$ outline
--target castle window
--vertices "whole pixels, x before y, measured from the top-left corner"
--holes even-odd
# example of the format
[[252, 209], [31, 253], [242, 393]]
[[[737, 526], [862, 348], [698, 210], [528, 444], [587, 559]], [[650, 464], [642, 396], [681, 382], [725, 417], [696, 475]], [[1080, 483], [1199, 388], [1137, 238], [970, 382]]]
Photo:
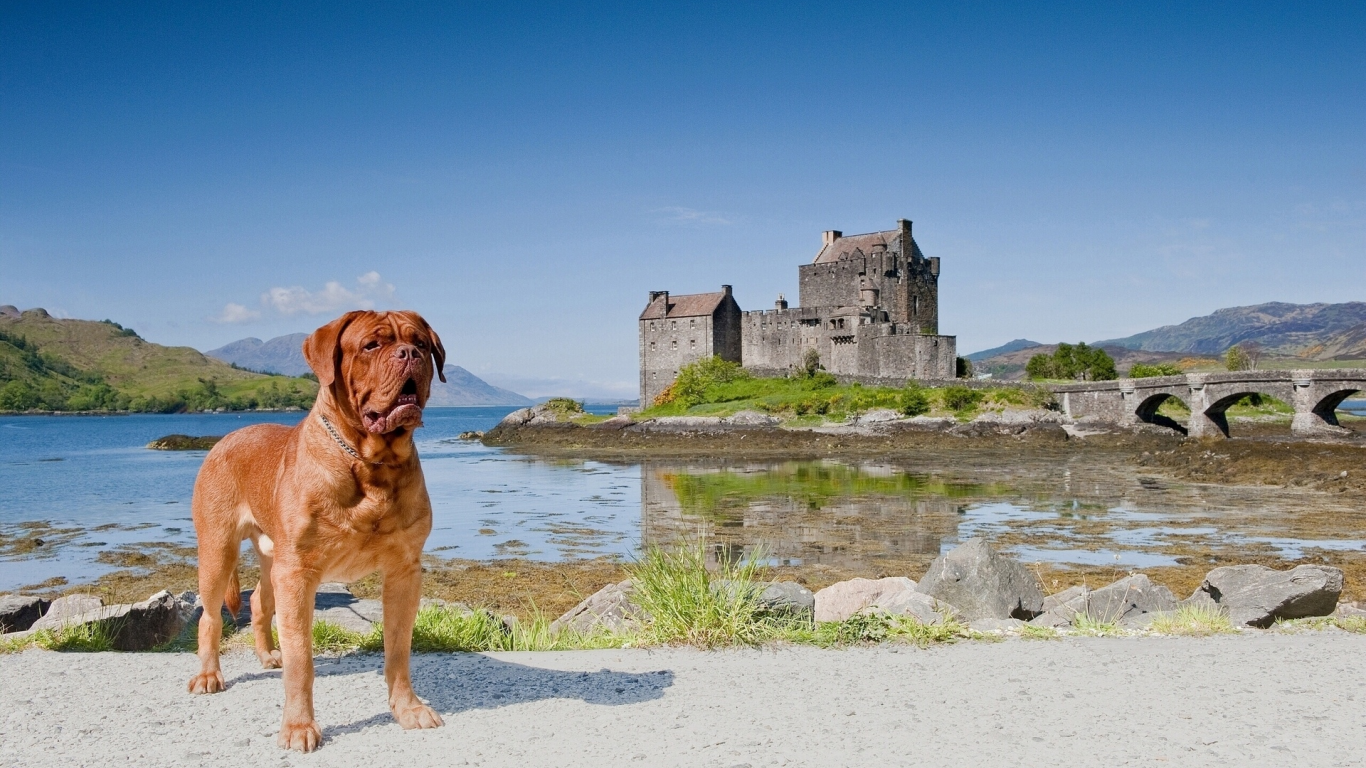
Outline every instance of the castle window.
[[913, 302], [913, 315], [914, 313], [917, 317], [919, 313], [920, 300], [919, 296], [915, 296]]
[[650, 342], [649, 347], [650, 351], [655, 351], [656, 347], [656, 343], [654, 342]]
[[676, 329], [677, 325], [677, 321], [670, 321], [670, 328], [672, 329]]
[[696, 319], [690, 319], [689, 322], [689, 326], [690, 328], [694, 328], [696, 323]]
[[677, 342], [678, 341], [675, 340], [671, 341], [671, 349], [677, 349]]
[[691, 339], [689, 343], [691, 348], [695, 348], [696, 346], [696, 341], [695, 339]]

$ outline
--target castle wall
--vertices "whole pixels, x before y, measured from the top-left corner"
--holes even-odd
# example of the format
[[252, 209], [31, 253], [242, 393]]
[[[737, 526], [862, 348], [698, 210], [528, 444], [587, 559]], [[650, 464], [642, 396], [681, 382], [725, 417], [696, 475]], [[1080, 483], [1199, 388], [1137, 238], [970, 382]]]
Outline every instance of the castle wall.
[[641, 381], [642, 407], [648, 407], [649, 403], [675, 379], [680, 366], [713, 355], [715, 332], [713, 318], [709, 316], [639, 320], [641, 352]]

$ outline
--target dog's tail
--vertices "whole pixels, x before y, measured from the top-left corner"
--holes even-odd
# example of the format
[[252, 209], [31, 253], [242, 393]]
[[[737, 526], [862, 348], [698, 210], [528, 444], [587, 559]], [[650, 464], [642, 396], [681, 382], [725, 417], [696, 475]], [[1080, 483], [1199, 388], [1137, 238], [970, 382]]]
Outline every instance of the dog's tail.
[[233, 566], [224, 597], [224, 603], [235, 620], [238, 616], [242, 606], [240, 580], [237, 568]]

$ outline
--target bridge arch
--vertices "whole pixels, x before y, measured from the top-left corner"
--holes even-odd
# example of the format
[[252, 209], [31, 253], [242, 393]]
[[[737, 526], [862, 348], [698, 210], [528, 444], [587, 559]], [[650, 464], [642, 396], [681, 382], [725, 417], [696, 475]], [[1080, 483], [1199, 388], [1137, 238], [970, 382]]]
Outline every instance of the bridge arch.
[[1223, 395], [1210, 404], [1204, 411], [1204, 416], [1220, 430], [1226, 438], [1231, 435], [1226, 410], [1247, 398], [1264, 397], [1284, 404], [1289, 406], [1290, 404], [1270, 393], [1257, 388], [1250, 387], [1245, 390]]
[[1342, 389], [1322, 397], [1311, 409], [1312, 413], [1331, 426], [1340, 426], [1336, 416], [1336, 411], [1342, 403], [1356, 394], [1366, 391], [1361, 389]]
[[1162, 405], [1169, 399], [1174, 400], [1190, 411], [1189, 405], [1186, 401], [1176, 395], [1166, 392], [1157, 392], [1148, 396], [1139, 403], [1135, 410], [1135, 416], [1142, 422], [1167, 427], [1184, 435], [1189, 433], [1187, 426], [1172, 418], [1158, 413]]

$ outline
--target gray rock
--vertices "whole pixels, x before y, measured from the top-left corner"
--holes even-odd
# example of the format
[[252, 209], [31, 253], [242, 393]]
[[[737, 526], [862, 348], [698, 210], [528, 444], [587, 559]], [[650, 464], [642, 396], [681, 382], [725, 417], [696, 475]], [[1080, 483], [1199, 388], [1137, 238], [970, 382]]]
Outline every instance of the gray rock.
[[1175, 610], [1179, 602], [1167, 587], [1153, 582], [1144, 574], [1134, 574], [1112, 584], [1087, 593], [1086, 612], [1089, 618], [1098, 622], [1115, 623], [1126, 628], [1139, 628], [1149, 624], [1157, 613]]
[[510, 413], [499, 422], [499, 426], [519, 427], [524, 425], [531, 421], [534, 415], [532, 408], [521, 408]]
[[100, 609], [103, 605], [102, 599], [93, 595], [80, 593], [60, 597], [52, 602], [42, 618], [33, 623], [30, 628], [35, 630], [48, 629], [55, 629], [71, 619]]
[[1013, 631], [1017, 631], [1027, 623], [1018, 619], [980, 619], [969, 623], [969, 628], [974, 631], [981, 632], [997, 632], [1001, 633]]
[[852, 423], [859, 424], [865, 424], [880, 423], [903, 420], [906, 416], [892, 409], [880, 408], [876, 408], [857, 416], [852, 419]]
[[941, 624], [948, 618], [959, 613], [956, 608], [933, 597], [911, 589], [905, 589], [884, 594], [871, 605], [860, 612], [879, 611], [895, 616], [909, 616], [924, 624], [933, 625]]
[[778, 424], [779, 420], [769, 415], [759, 411], [751, 410], [743, 410], [723, 420], [725, 423], [737, 426], [770, 426]]
[[27, 630], [44, 615], [50, 606], [50, 602], [34, 596], [12, 595], [6, 595], [0, 598], [0, 633], [8, 633]]
[[1054, 628], [1061, 628], [1071, 626], [1074, 622], [1078, 614], [1084, 614], [1087, 610], [1089, 591], [1083, 588], [1073, 592], [1077, 587], [1064, 591], [1073, 593], [1067, 600], [1053, 603], [1048, 610], [1028, 622], [1033, 625]]
[[100, 624], [112, 637], [112, 649], [120, 651], [148, 651], [176, 637], [186, 625], [184, 606], [177, 597], [164, 590], [139, 603], [98, 607], [85, 613], [65, 615], [42, 627], [35, 626], [34, 631], [40, 629], [61, 630]]
[[339, 602], [322, 607], [315, 607], [314, 620], [326, 620], [349, 630], [362, 633], [368, 633], [374, 624], [383, 624], [382, 601], [373, 599], [359, 599], [351, 597], [349, 601], [343, 603]]
[[1332, 615], [1338, 618], [1366, 618], [1366, 605], [1359, 601], [1340, 603], [1337, 605]]
[[834, 584], [814, 594], [814, 620], [818, 622], [841, 621], [899, 592], [916, 590], [916, 582], [904, 577], [890, 577], [876, 580], [857, 578]]
[[625, 429], [633, 424], [633, 419], [628, 415], [618, 415], [596, 424], [590, 425], [590, 428], [601, 430], [609, 431]]
[[1022, 564], [991, 549], [983, 539], [973, 538], [933, 561], [919, 585], [918, 590], [957, 607], [968, 622], [984, 618], [1007, 618], [1032, 619], [1041, 612], [1044, 596], [1037, 577]]
[[1042, 606], [1041, 610], [1046, 613], [1066, 603], [1074, 598], [1087, 592], [1088, 588], [1082, 585], [1077, 585], [1069, 588], [1062, 591], [1045, 597]]
[[767, 583], [758, 596], [761, 612], [765, 614], [809, 620], [814, 617], [815, 596], [810, 590], [794, 582]]
[[1302, 565], [1287, 571], [1279, 571], [1258, 565], [1241, 565], [1217, 568], [1210, 572], [1191, 600], [1197, 600], [1200, 593], [1228, 612], [1231, 622], [1236, 626], [1268, 627], [1277, 620], [1329, 615], [1335, 610], [1343, 585], [1343, 571], [1330, 566]]
[[629, 579], [618, 584], [608, 585], [587, 598], [553, 622], [550, 627], [552, 634], [568, 629], [580, 632], [589, 632], [599, 629], [622, 631], [636, 627], [647, 618], [645, 612], [631, 600], [634, 589]]

